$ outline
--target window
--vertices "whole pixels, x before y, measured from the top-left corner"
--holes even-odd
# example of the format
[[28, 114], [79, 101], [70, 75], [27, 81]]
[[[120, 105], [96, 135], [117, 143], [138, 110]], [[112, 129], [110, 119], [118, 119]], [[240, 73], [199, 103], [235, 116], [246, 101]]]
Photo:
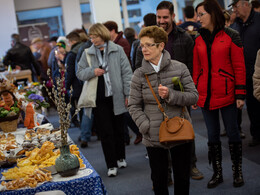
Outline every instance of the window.
[[141, 15], [141, 9], [136, 9], [132, 10], [128, 10], [128, 14], [129, 18], [138, 17], [142, 16]]
[[127, 0], [127, 5], [139, 4], [139, 0]]

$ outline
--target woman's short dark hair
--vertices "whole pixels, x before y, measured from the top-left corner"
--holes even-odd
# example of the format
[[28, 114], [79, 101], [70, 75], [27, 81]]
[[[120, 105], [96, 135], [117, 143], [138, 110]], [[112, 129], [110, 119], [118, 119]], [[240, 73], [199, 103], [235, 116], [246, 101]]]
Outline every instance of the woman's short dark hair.
[[197, 5], [196, 9], [196, 13], [198, 8], [198, 7], [203, 6], [206, 12], [210, 14], [211, 16], [211, 20], [213, 24], [215, 30], [216, 29], [223, 29], [225, 25], [225, 18], [222, 9], [219, 4], [216, 0], [204, 0], [204, 1]]
[[151, 27], [146, 27], [141, 30], [139, 34], [139, 39], [143, 38], [141, 37], [146, 37], [153, 38], [155, 43], [159, 43], [164, 42], [166, 44], [168, 40], [168, 35], [162, 27], [154, 26], [149, 26]]

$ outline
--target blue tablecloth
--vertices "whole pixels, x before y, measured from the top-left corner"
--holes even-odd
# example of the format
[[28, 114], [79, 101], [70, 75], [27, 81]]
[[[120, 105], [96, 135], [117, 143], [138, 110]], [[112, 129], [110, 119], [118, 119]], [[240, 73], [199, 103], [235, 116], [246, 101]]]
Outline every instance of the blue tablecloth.
[[[85, 194], [90, 195], [100, 195], [107, 194], [101, 178], [84, 156], [81, 153], [81, 159], [82, 157], [84, 164], [87, 166], [85, 167], [93, 170], [93, 171], [90, 175], [86, 176], [80, 178], [67, 181], [57, 182], [47, 182], [35, 188], [29, 188], [12, 191], [8, 191], [0, 192], [0, 194], [11, 195], [15, 194], [16, 195], [20, 194], [23, 195], [33, 195], [38, 192], [48, 191], [55, 190], [60, 190], [64, 192], [67, 195], [81, 194], [81, 195]], [[8, 169], [0, 168], [1, 173], [6, 170]], [[0, 176], [2, 177], [2, 173]]]

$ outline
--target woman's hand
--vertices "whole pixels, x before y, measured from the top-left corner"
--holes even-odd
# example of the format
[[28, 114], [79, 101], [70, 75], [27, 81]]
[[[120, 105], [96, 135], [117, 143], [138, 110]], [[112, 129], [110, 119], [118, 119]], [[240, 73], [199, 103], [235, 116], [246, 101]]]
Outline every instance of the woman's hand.
[[103, 69], [97, 68], [94, 70], [95, 76], [100, 76], [104, 74], [105, 72]]
[[158, 88], [158, 92], [160, 97], [163, 99], [164, 99], [168, 98], [169, 94], [169, 90], [168, 87], [163, 86], [160, 84]]
[[243, 100], [236, 100], [236, 104], [238, 109], [242, 109], [244, 105], [245, 101]]
[[58, 59], [57, 63], [59, 67], [60, 68], [62, 69], [60, 70], [65, 70], [65, 65], [59, 60]]

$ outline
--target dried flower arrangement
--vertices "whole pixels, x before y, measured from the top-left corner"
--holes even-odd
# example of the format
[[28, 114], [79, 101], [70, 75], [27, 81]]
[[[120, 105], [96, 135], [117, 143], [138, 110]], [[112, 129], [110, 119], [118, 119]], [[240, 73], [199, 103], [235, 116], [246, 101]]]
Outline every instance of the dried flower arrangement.
[[[70, 126], [71, 118], [72, 118], [81, 110], [78, 108], [76, 109], [74, 115], [70, 117], [71, 101], [71, 97], [70, 95], [69, 102], [70, 103], [66, 103], [65, 98], [65, 94], [66, 90], [64, 86], [65, 77], [64, 76], [58, 77], [55, 78], [56, 82], [54, 84], [53, 80], [50, 75], [50, 69], [48, 69], [47, 74], [50, 79], [52, 86], [53, 86], [51, 90], [48, 89], [45, 82], [43, 84], [44, 88], [45, 87], [50, 98], [55, 103], [59, 117], [59, 121], [61, 133], [61, 138], [62, 146], [68, 145], [67, 144], [67, 137], [68, 129]], [[70, 94], [72, 94], [72, 88], [71, 86], [69, 93]], [[62, 71], [60, 68], [59, 68], [60, 76]], [[52, 96], [53, 93], [53, 98]]]

